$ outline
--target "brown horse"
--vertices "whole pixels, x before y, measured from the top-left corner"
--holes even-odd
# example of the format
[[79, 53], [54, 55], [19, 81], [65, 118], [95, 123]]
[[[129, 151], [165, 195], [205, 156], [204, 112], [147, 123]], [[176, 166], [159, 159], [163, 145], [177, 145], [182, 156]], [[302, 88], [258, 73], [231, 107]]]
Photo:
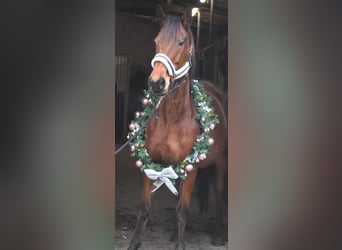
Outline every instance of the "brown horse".
[[[182, 17], [166, 15], [159, 5], [157, 12], [157, 16], [163, 26], [155, 39], [156, 49], [156, 55], [152, 62], [153, 69], [148, 80], [149, 87], [154, 93], [163, 97], [158, 107], [158, 111], [147, 124], [145, 136], [147, 151], [153, 161], [170, 165], [181, 161], [192, 152], [192, 148], [196, 139], [200, 132], [198, 122], [195, 118], [195, 108], [191, 92], [191, 85], [189, 69], [192, 64], [192, 55], [194, 51], [194, 44], [191, 29], [191, 11], [189, 7]], [[227, 121], [225, 111], [223, 107], [224, 97], [221, 92], [208, 82], [200, 81], [204, 86], [206, 92], [212, 99], [212, 107], [218, 116], [220, 122], [210, 133], [210, 137], [215, 140], [206, 159], [196, 164], [192, 171], [188, 172], [185, 180], [181, 180], [180, 187], [180, 198], [176, 210], [178, 222], [176, 249], [185, 249], [184, 239], [184, 232], [187, 221], [190, 204], [191, 195], [196, 179], [198, 168], [206, 168], [215, 163], [216, 176], [215, 180], [216, 206], [216, 230], [212, 245], [224, 245], [222, 205], [223, 201], [224, 181], [227, 169], [227, 161], [226, 157], [227, 147]], [[129, 249], [138, 249], [141, 243], [141, 237], [151, 209], [151, 192], [153, 181], [144, 175], [143, 187], [136, 228]]]

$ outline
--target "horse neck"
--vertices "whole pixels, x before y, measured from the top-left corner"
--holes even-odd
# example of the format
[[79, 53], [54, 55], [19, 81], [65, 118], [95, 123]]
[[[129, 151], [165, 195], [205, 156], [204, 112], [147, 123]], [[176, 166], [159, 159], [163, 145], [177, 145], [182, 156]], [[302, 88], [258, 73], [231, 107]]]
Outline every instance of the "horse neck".
[[195, 111], [191, 95], [190, 94], [190, 82], [188, 74], [184, 79], [181, 80], [179, 87], [167, 95], [164, 99], [160, 106], [160, 110], [159, 114], [166, 119], [170, 118], [175, 119], [179, 119], [189, 117], [193, 117]]

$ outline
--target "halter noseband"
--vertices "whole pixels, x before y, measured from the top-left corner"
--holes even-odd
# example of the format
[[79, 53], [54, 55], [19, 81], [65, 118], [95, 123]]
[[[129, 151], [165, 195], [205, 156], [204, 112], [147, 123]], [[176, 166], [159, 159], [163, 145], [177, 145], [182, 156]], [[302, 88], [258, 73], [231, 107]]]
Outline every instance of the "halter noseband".
[[152, 60], [151, 63], [152, 68], [154, 68], [154, 63], [157, 61], [161, 62], [166, 68], [170, 76], [174, 78], [175, 80], [180, 78], [186, 74], [188, 72], [192, 65], [191, 62], [191, 52], [189, 55], [189, 59], [182, 67], [177, 70], [175, 68], [170, 58], [166, 55], [162, 53], [157, 53]]

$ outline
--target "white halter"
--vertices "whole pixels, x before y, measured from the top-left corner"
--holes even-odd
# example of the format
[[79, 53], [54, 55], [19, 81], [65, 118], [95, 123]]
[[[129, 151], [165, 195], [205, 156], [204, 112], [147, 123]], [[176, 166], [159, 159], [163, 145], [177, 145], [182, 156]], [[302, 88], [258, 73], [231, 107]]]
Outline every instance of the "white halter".
[[177, 70], [175, 68], [172, 62], [168, 56], [162, 53], [157, 53], [152, 60], [151, 63], [152, 68], [154, 68], [154, 63], [157, 61], [161, 62], [165, 66], [168, 71], [169, 75], [173, 77], [174, 79], [178, 79], [185, 75], [189, 70], [191, 67], [191, 62], [189, 61], [185, 63], [182, 67]]

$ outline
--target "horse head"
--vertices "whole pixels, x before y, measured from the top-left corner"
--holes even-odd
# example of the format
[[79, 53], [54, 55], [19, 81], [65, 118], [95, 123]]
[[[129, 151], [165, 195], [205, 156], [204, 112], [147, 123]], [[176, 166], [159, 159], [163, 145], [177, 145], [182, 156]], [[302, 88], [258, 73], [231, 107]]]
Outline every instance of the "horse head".
[[187, 8], [182, 17], [176, 16], [166, 15], [160, 6], [158, 6], [157, 13], [157, 18], [161, 24], [162, 28], [154, 40], [156, 49], [155, 57], [152, 60], [151, 65], [153, 69], [148, 79], [148, 83], [153, 92], [159, 95], [165, 95], [172, 89], [175, 81], [176, 80], [186, 75], [191, 67], [192, 63], [192, 59], [191, 57], [193, 53], [194, 47], [193, 37], [191, 31], [191, 8]]

